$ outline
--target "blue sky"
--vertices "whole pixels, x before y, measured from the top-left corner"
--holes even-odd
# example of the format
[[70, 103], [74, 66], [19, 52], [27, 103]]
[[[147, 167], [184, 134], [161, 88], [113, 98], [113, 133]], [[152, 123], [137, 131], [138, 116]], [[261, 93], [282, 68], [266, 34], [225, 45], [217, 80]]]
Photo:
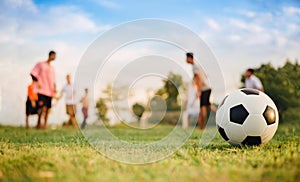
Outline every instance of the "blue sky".
[[196, 12], [201, 12], [202, 15], [218, 18], [228, 15], [232, 15], [232, 13], [226, 10], [247, 10], [257, 12], [268, 12], [275, 13], [283, 7], [288, 6], [299, 6], [299, 1], [293, 0], [278, 1], [276, 0], [253, 0], [249, 1], [243, 0], [239, 1], [231, 0], [224, 1], [212, 0], [166, 0], [162, 1], [156, 0], [150, 1], [126, 0], [128, 1], [112, 0], [85, 0], [87, 1], [79, 0], [67, 0], [63, 1], [57, 0], [50, 1], [40, 0], [35, 0], [36, 5], [47, 9], [50, 6], [57, 6], [64, 5], [68, 6], [73, 5], [80, 7], [83, 11], [88, 12], [96, 19], [101, 19], [106, 23], [117, 23], [134, 19], [145, 18], [161, 18], [174, 19], [181, 18], [188, 20], [195, 15]]
[[[133, 20], [147, 18], [155, 18], [173, 21], [188, 27], [202, 38], [212, 50], [217, 58], [224, 76], [227, 92], [240, 87], [240, 76], [246, 68], [259, 66], [260, 64], [270, 62], [276, 66], [282, 65], [288, 57], [293, 60], [300, 58], [300, 1], [294, 0], [243, 0], [239, 1], [231, 0], [223, 1], [209, 0], [160, 0], [146, 1], [96, 0], [54, 0], [50, 1], [42, 0], [1, 0], [0, 5], [0, 89], [0, 96], [2, 104], [7, 102], [3, 98], [16, 98], [13, 102], [22, 102], [26, 96], [25, 88], [29, 81], [28, 73], [35, 63], [45, 59], [48, 51], [54, 48], [58, 53], [58, 60], [54, 64], [57, 70], [57, 84], [62, 87], [66, 73], [74, 73], [82, 55], [91, 43], [102, 34], [115, 26]], [[0, 118], [11, 116], [10, 111], [0, 107]], [[7, 78], [13, 70], [16, 74]], [[23, 108], [19, 107], [20, 113]]]

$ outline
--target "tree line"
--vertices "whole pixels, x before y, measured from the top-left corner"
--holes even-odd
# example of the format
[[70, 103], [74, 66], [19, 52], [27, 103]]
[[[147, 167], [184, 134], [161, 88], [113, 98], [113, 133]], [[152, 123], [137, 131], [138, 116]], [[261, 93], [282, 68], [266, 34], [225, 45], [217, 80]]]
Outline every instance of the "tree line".
[[[300, 109], [300, 65], [296, 59], [293, 64], [289, 59], [283, 66], [279, 67], [274, 67], [271, 63], [263, 64], [260, 67], [254, 68], [256, 76], [260, 78], [263, 84], [264, 88], [266, 94], [270, 96], [277, 106], [278, 108], [281, 119], [281, 121], [285, 122], [300, 121], [300, 117], [299, 113]], [[185, 86], [181, 75], [170, 72], [167, 79], [163, 79], [163, 86], [159, 89], [155, 91], [155, 96], [159, 96], [166, 102], [167, 111], [180, 111], [181, 106], [178, 100], [179, 93], [178, 88]], [[108, 121], [106, 114], [109, 108], [107, 101], [109, 100], [111, 91], [111, 85], [108, 85], [106, 89], [102, 91], [104, 97], [98, 99], [96, 106], [98, 113], [99, 118], [103, 121]], [[140, 120], [144, 112], [150, 108], [141, 103], [134, 103], [132, 106], [132, 112], [137, 116], [137, 120]], [[243, 74], [241, 77], [241, 82], [245, 84], [245, 77]], [[153, 97], [151, 102], [156, 102], [157, 97]], [[116, 93], [114, 97], [119, 97], [122, 93]], [[123, 90], [119, 89], [120, 92]]]
[[[278, 108], [281, 119], [281, 121], [286, 122], [299, 121], [300, 119], [299, 113], [300, 109], [300, 66], [297, 60], [293, 63], [290, 60], [286, 60], [286, 62], [283, 66], [275, 68], [271, 63], [263, 64], [259, 67], [254, 69], [256, 76], [260, 78], [263, 84], [265, 92], [268, 95], [272, 98]], [[244, 83], [245, 81], [245, 77], [243, 74], [241, 77], [241, 82]]]

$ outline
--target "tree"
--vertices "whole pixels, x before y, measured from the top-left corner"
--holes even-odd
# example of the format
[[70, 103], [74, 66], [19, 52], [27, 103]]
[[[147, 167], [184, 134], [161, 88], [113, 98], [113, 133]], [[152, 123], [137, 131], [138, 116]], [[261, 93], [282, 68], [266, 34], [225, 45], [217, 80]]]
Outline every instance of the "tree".
[[138, 120], [139, 122], [145, 110], [145, 107], [142, 105], [138, 103], [135, 103], [132, 107], [132, 109], [133, 113], [137, 116]]
[[[294, 64], [287, 60], [284, 66], [278, 68], [274, 68], [271, 64], [263, 64], [258, 68], [255, 69], [256, 76], [260, 78], [264, 86], [265, 91], [273, 100], [277, 106], [279, 110], [280, 115], [282, 116], [283, 120], [289, 120], [288, 115], [290, 115], [290, 111], [296, 108], [300, 108], [300, 67], [297, 60]], [[245, 79], [244, 74], [240, 80], [244, 83]]]
[[176, 110], [180, 110], [180, 106], [178, 103], [178, 98], [179, 92], [178, 90], [181, 85], [182, 87], [183, 82], [182, 77], [181, 75], [170, 72], [167, 79], [163, 80], [164, 84], [164, 85], [161, 89], [157, 90], [156, 95], [158, 95], [162, 97], [166, 102], [168, 111]]
[[[128, 88], [128, 85], [121, 85], [121, 83], [117, 83], [119, 82], [113, 84], [115, 85], [110, 84], [112, 83], [107, 84], [106, 88], [102, 91], [103, 97], [106, 101], [113, 102], [119, 101], [126, 100], [128, 96], [128, 93], [123, 91], [127, 89], [125, 88]], [[132, 96], [133, 93], [130, 93], [129, 96]]]
[[99, 119], [100, 119], [104, 122], [107, 122], [108, 120], [108, 118], [106, 116], [108, 109], [107, 105], [106, 104], [105, 99], [101, 98], [99, 98], [96, 104], [97, 111]]
[[[127, 97], [128, 96], [126, 92], [123, 91], [129, 86], [123, 85], [119, 85], [121, 84], [116, 83], [113, 88], [112, 84], [107, 84], [106, 88], [102, 90], [101, 95], [96, 104], [96, 108], [98, 112], [98, 117], [104, 122], [108, 122], [109, 120], [106, 116], [109, 109], [111, 109], [113, 106], [113, 102], [116, 103], [125, 100]], [[115, 108], [119, 109], [123, 109], [121, 106], [120, 108], [118, 104], [114, 104]], [[133, 95], [130, 92], [129, 97]]]

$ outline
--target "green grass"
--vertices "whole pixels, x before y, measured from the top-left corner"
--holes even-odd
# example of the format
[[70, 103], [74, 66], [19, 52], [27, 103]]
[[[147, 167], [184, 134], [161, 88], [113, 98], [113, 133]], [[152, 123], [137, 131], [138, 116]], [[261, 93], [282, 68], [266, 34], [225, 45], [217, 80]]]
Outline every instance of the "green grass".
[[[132, 165], [120, 163], [105, 157], [91, 147], [79, 131], [75, 131], [71, 129], [65, 129], [38, 131], [34, 129], [26, 130], [24, 128], [0, 127], [0, 181], [222, 181], [300, 181], [300, 159], [299, 155], [300, 149], [299, 145], [300, 137], [300, 124], [294, 125], [285, 124], [280, 126], [274, 138], [266, 145], [262, 147], [250, 147], [240, 148], [231, 146], [222, 140], [218, 134], [206, 148], [199, 147], [199, 141], [203, 132], [196, 130], [183, 146], [176, 152], [164, 160], [149, 164], [139, 165]], [[146, 142], [156, 141], [167, 135], [174, 128], [170, 126], [160, 126], [154, 129], [143, 132], [124, 127], [109, 128], [110, 131], [123, 140], [129, 142], [133, 142], [137, 140]]]

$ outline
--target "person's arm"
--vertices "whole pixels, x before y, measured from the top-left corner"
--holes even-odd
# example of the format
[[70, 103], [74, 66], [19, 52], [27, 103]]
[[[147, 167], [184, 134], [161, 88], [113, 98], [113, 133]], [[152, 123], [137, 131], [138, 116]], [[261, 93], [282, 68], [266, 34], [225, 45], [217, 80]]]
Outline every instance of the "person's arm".
[[75, 103], [76, 94], [76, 91], [73, 85], [72, 90], [73, 92], [72, 99]]
[[37, 76], [36, 78], [34, 75], [30, 74], [32, 78], [32, 80], [38, 82]]
[[54, 83], [54, 92], [56, 95], [57, 92], [56, 83]]
[[[56, 99], [59, 100], [63, 97], [65, 91], [65, 87], [63, 87], [63, 88], [57, 96]], [[56, 84], [54, 85], [55, 91], [56, 94]]]
[[30, 73], [31, 77], [32, 75], [34, 80], [35, 79], [38, 80], [40, 72], [41, 72], [41, 67], [40, 63], [37, 63], [34, 67]]
[[54, 91], [53, 91], [55, 95], [57, 93], [56, 80], [56, 74], [54, 69], [52, 67], [52, 71], [53, 75], [51, 76], [53, 76], [54, 86]]
[[194, 76], [196, 79], [195, 83], [196, 82], [197, 93], [197, 97], [200, 98], [201, 96], [202, 83], [202, 79], [200, 75], [198, 74], [200, 73], [195, 73]]
[[41, 70], [41, 66], [40, 63], [37, 63], [34, 67], [30, 73], [30, 74], [32, 78], [32, 80], [37, 81], [38, 85], [38, 88], [41, 88], [41, 85], [39, 79], [40, 74]]
[[263, 92], [264, 92], [264, 89], [262, 83], [260, 79], [256, 77], [255, 82], [255, 87], [259, 90]]
[[264, 89], [261, 81], [258, 79], [259, 84], [260, 88], [259, 86], [260, 89], [258, 89], [262, 92], [264, 92]]
[[262, 92], [264, 92], [264, 88], [262, 86], [259, 90]]
[[186, 98], [183, 106], [183, 110], [186, 110], [187, 108], [189, 97], [189, 88], [190, 90], [189, 86], [190, 87], [189, 85], [186, 91]]

